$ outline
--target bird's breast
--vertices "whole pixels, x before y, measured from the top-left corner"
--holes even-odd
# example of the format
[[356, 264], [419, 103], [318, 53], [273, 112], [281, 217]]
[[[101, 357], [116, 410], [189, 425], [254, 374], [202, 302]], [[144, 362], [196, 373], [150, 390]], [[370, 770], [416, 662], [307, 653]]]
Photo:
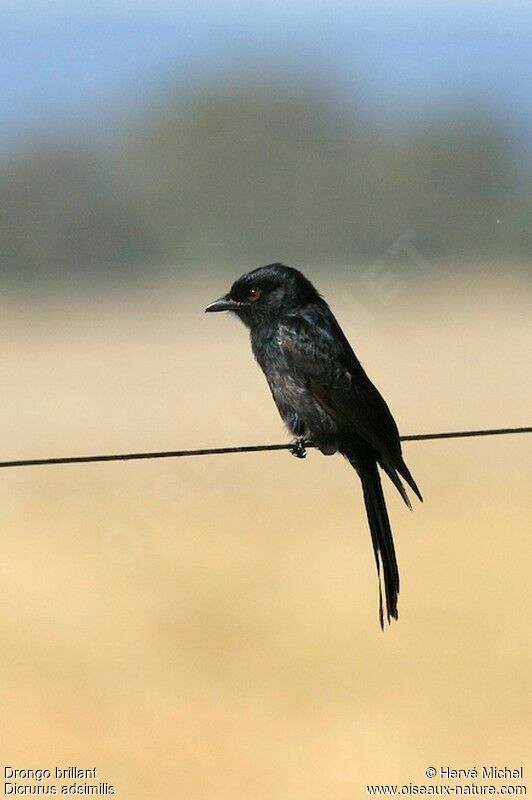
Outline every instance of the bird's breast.
[[274, 400], [281, 416], [290, 431], [296, 436], [302, 436], [317, 442], [321, 440], [329, 440], [336, 437], [337, 425], [309, 389], [306, 378], [294, 368], [287, 359], [278, 341], [276, 328], [252, 337], [252, 346], [255, 357], [264, 372]]

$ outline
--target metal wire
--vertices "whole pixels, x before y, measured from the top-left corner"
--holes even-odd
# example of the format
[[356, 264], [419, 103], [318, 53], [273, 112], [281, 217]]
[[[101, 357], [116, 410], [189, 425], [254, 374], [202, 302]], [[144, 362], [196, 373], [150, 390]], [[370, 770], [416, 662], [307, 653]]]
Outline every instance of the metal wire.
[[[293, 450], [293, 443], [273, 444], [181, 450], [127, 453], [103, 455], [73, 456], [49, 458], [14, 460], [0, 462], [0, 468], [40, 466], [66, 464], [94, 463], [189, 457], [193, 456], [220, 455], [288, 450]], [[492, 436], [513, 434], [532, 433], [532, 426], [525, 427], [491, 429], [415, 434], [402, 436], [400, 441], [421, 441]], [[306, 443], [305, 448], [314, 448], [313, 443]]]

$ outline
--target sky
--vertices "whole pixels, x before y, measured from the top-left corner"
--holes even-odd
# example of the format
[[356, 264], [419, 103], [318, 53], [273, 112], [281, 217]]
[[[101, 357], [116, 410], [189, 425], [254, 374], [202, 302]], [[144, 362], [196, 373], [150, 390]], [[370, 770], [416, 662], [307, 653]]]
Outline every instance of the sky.
[[532, 132], [532, 3], [514, 2], [356, 2], [175, 3], [168, 0], [109, 0], [105, 2], [25, 0], [0, 1], [1, 24], [0, 35], [0, 140], [5, 147], [57, 126], [77, 131], [96, 130], [104, 119], [118, 118], [152, 103], [164, 86], [172, 85], [184, 93], [196, 91], [210, 82], [253, 75], [284, 75], [334, 88], [347, 102], [361, 94], [378, 113], [406, 118], [457, 103], [480, 102], [505, 117], [511, 125]]

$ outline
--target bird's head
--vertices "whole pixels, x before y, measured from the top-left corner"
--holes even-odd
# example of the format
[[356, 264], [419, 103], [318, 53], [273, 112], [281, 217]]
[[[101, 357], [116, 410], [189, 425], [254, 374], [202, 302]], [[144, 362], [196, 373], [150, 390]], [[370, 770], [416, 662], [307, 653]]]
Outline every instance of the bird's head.
[[275, 319], [320, 299], [318, 292], [303, 274], [297, 270], [279, 263], [275, 263], [255, 269], [245, 274], [236, 280], [227, 294], [207, 306], [206, 312], [232, 311], [250, 328]]

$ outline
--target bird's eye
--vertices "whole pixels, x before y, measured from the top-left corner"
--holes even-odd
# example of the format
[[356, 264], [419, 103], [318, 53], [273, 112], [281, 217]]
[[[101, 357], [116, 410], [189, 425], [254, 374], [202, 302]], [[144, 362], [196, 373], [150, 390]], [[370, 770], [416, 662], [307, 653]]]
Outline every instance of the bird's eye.
[[260, 299], [262, 293], [260, 289], [258, 288], [253, 288], [249, 291], [248, 295], [248, 299], [253, 302], [255, 302]]

